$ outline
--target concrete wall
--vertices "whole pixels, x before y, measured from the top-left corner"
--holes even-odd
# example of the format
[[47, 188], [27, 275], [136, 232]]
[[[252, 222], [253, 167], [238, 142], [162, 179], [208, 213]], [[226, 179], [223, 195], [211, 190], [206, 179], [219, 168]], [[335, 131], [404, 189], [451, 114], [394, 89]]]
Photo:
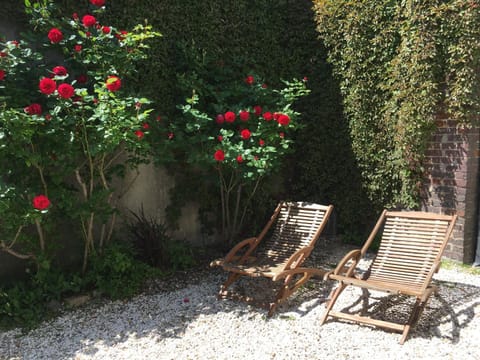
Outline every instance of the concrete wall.
[[[144, 214], [149, 218], [155, 219], [160, 222], [165, 222], [165, 209], [170, 202], [169, 197], [169, 191], [174, 185], [173, 177], [169, 175], [164, 168], [159, 168], [151, 164], [139, 166], [138, 171], [130, 171], [126, 176], [118, 191], [119, 201], [118, 205], [124, 217], [128, 219], [130, 210], [137, 213], [143, 208]], [[202, 237], [200, 225], [198, 218], [198, 206], [195, 204], [187, 204], [182, 210], [182, 214], [179, 220], [179, 229], [171, 234], [175, 239], [184, 240], [196, 245], [209, 240]]]
[[[165, 169], [156, 167], [152, 164], [139, 166], [138, 171], [134, 170], [129, 171], [124, 180], [115, 183], [117, 203], [120, 213], [116, 223], [117, 236], [129, 236], [123, 233], [123, 225], [131, 219], [130, 211], [138, 213], [142, 207], [146, 216], [159, 222], [165, 222], [165, 209], [169, 202], [169, 191], [174, 185], [173, 179]], [[182, 214], [179, 220], [179, 230], [170, 234], [174, 239], [187, 241], [194, 245], [203, 245], [215, 240], [202, 235], [200, 223], [198, 217], [198, 207], [194, 204], [187, 204], [182, 210]], [[80, 263], [83, 252], [83, 245], [77, 236], [73, 235], [72, 229], [64, 229], [61, 234], [56, 234], [62, 247], [59, 258], [62, 264], [67, 267], [72, 267]], [[25, 273], [26, 262], [18, 259], [6, 253], [0, 252], [0, 282], [21, 278]]]

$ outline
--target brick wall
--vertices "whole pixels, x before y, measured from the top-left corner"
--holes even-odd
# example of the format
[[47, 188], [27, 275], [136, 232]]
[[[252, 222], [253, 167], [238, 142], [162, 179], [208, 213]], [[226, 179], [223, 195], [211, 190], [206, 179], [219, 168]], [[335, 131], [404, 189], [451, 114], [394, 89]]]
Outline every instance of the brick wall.
[[425, 167], [427, 175], [424, 183], [423, 210], [439, 213], [457, 213], [459, 217], [452, 238], [446, 248], [445, 257], [467, 263], [473, 263], [477, 236], [478, 214], [478, 199], [479, 143], [479, 128], [466, 129], [458, 126], [457, 122], [447, 119], [438, 119], [437, 124], [437, 129], [430, 142], [425, 163]]

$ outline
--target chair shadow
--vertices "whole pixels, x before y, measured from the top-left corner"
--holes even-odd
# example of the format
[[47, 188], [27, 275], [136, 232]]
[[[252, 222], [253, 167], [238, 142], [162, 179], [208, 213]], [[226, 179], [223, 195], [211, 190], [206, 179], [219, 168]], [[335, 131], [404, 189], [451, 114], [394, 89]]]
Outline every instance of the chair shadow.
[[[435, 337], [447, 340], [454, 344], [460, 340], [461, 330], [469, 325], [475, 316], [475, 308], [480, 305], [480, 300], [474, 301], [480, 298], [480, 287], [456, 282], [434, 280], [439, 292], [431, 296], [417, 323], [410, 332], [409, 338], [426, 338]], [[403, 295], [389, 295], [379, 292], [372, 292], [366, 289], [361, 289], [362, 293], [354, 302], [342, 308], [342, 312], [367, 316], [373, 319], [403, 323], [407, 323], [415, 301], [415, 297]], [[368, 325], [359, 324], [363, 327]], [[384, 329], [380, 331], [389, 331]]]
[[[293, 313], [299, 316], [304, 316], [327, 300], [330, 293], [335, 283], [328, 281], [324, 281], [320, 278], [312, 277], [301, 287], [277, 306], [272, 318], [285, 316], [289, 316]], [[240, 302], [247, 300], [248, 304], [260, 311], [268, 311], [269, 304], [274, 300], [283, 283], [282, 281], [273, 282], [270, 278], [243, 276], [229, 287], [230, 296], [227, 298], [231, 301]]]

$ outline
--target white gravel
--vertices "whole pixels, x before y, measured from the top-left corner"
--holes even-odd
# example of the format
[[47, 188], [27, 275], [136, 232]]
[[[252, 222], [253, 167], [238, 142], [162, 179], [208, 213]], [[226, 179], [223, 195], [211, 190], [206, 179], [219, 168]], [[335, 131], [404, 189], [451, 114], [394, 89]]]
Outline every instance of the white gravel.
[[[279, 308], [272, 318], [266, 318], [267, 311], [241, 302], [229, 300], [217, 300], [216, 293], [225, 276], [222, 271], [213, 269], [202, 273], [203, 275], [178, 290], [149, 292], [125, 302], [120, 301], [90, 304], [45, 323], [27, 334], [22, 334], [19, 329], [0, 333], [0, 359], [247, 359], [476, 359], [480, 359], [480, 277], [455, 270], [441, 269], [434, 279], [440, 288], [439, 295], [432, 298], [418, 323], [403, 346], [398, 343], [401, 335], [380, 329], [332, 320], [320, 327], [318, 321], [325, 308], [324, 301], [333, 284], [313, 280]], [[371, 292], [368, 307], [374, 316], [407, 317], [410, 299]], [[347, 289], [337, 302], [336, 309], [353, 305], [352, 309], [367, 305], [357, 299], [361, 291]], [[262, 279], [246, 279], [236, 287], [237, 292], [253, 283], [255, 296], [269, 284]], [[387, 305], [393, 305], [393, 310], [386, 311]]]

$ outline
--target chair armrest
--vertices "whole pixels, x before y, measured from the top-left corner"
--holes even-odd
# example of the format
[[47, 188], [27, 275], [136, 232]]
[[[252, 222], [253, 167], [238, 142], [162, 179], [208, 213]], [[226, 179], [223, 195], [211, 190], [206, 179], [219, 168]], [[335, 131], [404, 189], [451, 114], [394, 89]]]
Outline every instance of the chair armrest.
[[293, 254], [291, 256], [288, 260], [283, 269], [284, 270], [288, 270], [293, 269], [301, 265], [305, 259], [309, 256], [313, 249], [313, 247], [309, 246], [301, 249], [297, 251]]
[[253, 250], [255, 247], [257, 238], [255, 237], [251, 237], [240, 242], [231, 249], [224, 259], [224, 262], [230, 262], [242, 248], [246, 247], [250, 247], [242, 257], [241, 257], [239, 262], [241, 262], [245, 260]]
[[[345, 255], [337, 265], [335, 269], [332, 274], [337, 275], [342, 275], [342, 273], [346, 276], [352, 276], [352, 275], [359, 260], [361, 256], [361, 251], [360, 249], [356, 249], [351, 251]], [[346, 265], [351, 259], [354, 263], [348, 267]]]

